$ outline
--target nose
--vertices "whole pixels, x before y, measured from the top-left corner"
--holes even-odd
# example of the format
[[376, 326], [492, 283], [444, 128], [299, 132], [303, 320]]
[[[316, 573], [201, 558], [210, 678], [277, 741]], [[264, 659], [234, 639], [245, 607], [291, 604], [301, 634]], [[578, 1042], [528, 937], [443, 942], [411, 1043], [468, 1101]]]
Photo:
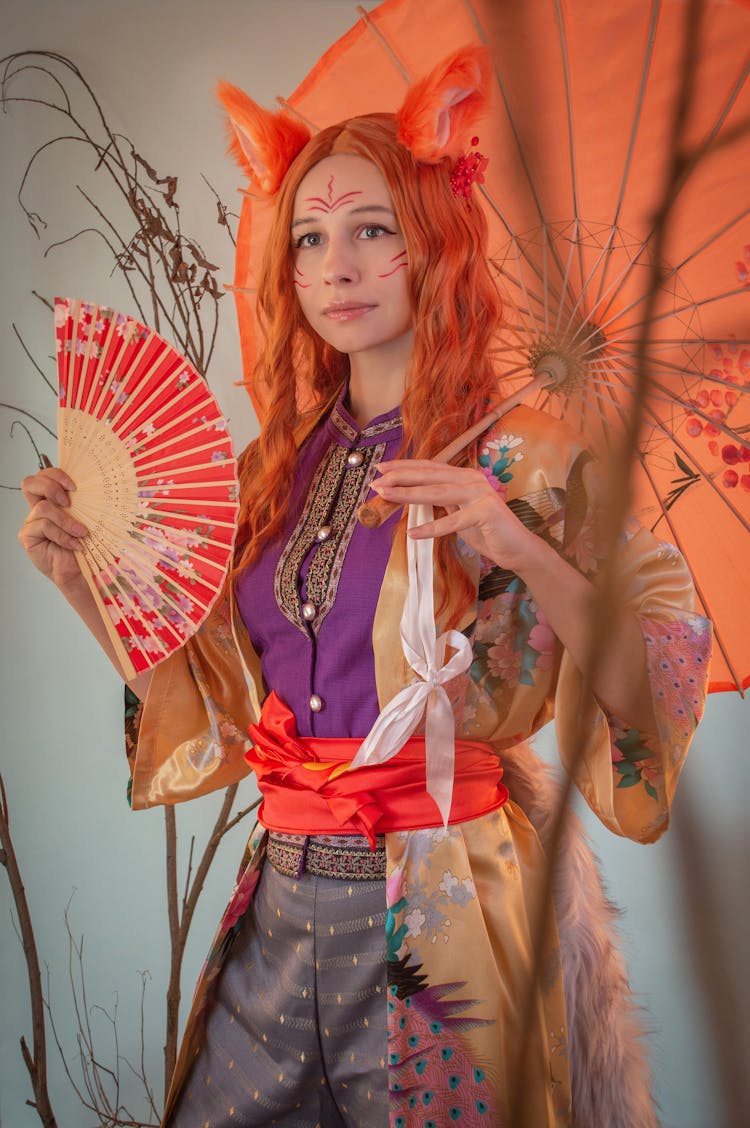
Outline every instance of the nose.
[[345, 284], [357, 281], [359, 276], [353, 253], [350, 246], [345, 238], [331, 237], [328, 242], [323, 265], [323, 282], [329, 285]]

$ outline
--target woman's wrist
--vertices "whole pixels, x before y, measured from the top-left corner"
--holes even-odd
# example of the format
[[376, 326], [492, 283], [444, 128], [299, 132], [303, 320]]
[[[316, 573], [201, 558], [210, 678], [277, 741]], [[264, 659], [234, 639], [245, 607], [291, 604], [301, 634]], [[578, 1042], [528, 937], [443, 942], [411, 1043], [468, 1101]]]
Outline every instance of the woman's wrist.
[[64, 597], [77, 611], [94, 600], [87, 582], [82, 573], [77, 574], [57, 584], [58, 589]]
[[546, 583], [550, 576], [559, 575], [560, 571], [569, 567], [556, 550], [534, 532], [524, 526], [519, 530], [514, 553], [509, 553], [505, 547], [498, 549], [496, 564], [513, 572], [522, 580], [528, 589], [532, 590], [538, 583]]

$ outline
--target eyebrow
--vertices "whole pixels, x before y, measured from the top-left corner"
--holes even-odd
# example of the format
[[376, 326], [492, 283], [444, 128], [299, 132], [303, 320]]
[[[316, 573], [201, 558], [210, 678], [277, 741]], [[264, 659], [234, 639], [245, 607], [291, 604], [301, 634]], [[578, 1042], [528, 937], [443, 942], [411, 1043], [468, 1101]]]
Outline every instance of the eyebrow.
[[[346, 214], [351, 215], [357, 215], [365, 213], [371, 214], [376, 213], [391, 216], [395, 221], [396, 217], [392, 208], [382, 205], [370, 204], [372, 205], [364, 204], [352, 209]], [[320, 222], [319, 217], [315, 216], [307, 216], [294, 220], [291, 225], [292, 230], [302, 225], [312, 223], [316, 223]]]

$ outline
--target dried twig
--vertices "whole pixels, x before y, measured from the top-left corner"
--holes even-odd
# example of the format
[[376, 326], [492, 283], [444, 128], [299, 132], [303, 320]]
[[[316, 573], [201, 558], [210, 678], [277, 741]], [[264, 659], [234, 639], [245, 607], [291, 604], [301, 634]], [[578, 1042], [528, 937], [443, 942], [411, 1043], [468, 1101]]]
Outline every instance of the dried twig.
[[728, 951], [727, 937], [744, 923], [724, 911], [713, 872], [706, 856], [705, 843], [700, 834], [696, 808], [685, 786], [675, 813], [674, 831], [677, 836], [680, 882], [687, 926], [685, 935], [702, 988], [704, 1006], [712, 1036], [713, 1057], [720, 1082], [718, 1087], [719, 1099], [723, 1102], [727, 1128], [744, 1128], [750, 1103], [750, 1083], [747, 1072], [747, 1040], [742, 1034], [744, 1017]]
[[236, 246], [236, 237], [231, 228], [229, 222], [230, 218], [239, 220], [239, 216], [236, 212], [231, 212], [222, 201], [218, 194], [204, 174], [201, 174], [202, 178], [213, 194], [216, 200], [217, 208], [217, 224], [227, 227], [227, 233], [233, 245]]
[[259, 800], [230, 817], [238, 785], [234, 784], [225, 791], [221, 808], [191, 881], [195, 839], [191, 839], [185, 887], [181, 903], [178, 903], [177, 850], [177, 825], [173, 806], [165, 806], [167, 905], [170, 936], [171, 958], [169, 983], [167, 993], [166, 1034], [164, 1049], [165, 1093], [168, 1089], [175, 1065], [178, 1045], [177, 1037], [181, 991], [181, 973], [185, 947], [197, 903], [222, 838], [250, 812], [258, 806]]
[[56, 434], [54, 430], [46, 424], [33, 413], [17, 405], [3, 402], [0, 402], [0, 409], [9, 410], [32, 420], [44, 429], [51, 437], [56, 438]]
[[58, 1128], [52, 1108], [47, 1081], [46, 1039], [44, 1015], [44, 1003], [39, 962], [31, 916], [21, 875], [11, 836], [9, 811], [3, 779], [0, 774], [0, 863], [6, 869], [17, 914], [22, 944], [27, 966], [32, 1017], [32, 1050], [23, 1035], [20, 1040], [21, 1051], [32, 1085], [34, 1100], [26, 1103], [36, 1109], [45, 1128]]
[[[611, 467], [604, 535], [606, 564], [599, 576], [596, 601], [591, 613], [591, 642], [582, 681], [582, 702], [590, 698], [593, 673], [607, 648], [610, 620], [607, 609], [616, 604], [615, 546], [626, 521], [630, 507], [629, 470], [636, 457], [643, 412], [649, 396], [651, 377], [649, 359], [653, 320], [661, 287], [667, 276], [664, 251], [677, 197], [700, 161], [722, 144], [744, 134], [749, 124], [744, 121], [719, 143], [713, 137], [698, 149], [689, 149], [685, 141], [695, 85], [705, 0], [691, 0], [684, 6], [682, 59], [675, 83], [675, 99], [664, 180], [648, 241], [651, 254], [650, 273], [633, 367], [632, 409], [625, 421], [624, 439], [616, 465]], [[538, 985], [543, 971], [544, 945], [552, 917], [552, 891], [565, 835], [574, 781], [584, 753], [587, 717], [579, 710], [578, 752], [563, 783], [548, 845], [548, 859], [542, 897], [533, 932], [535, 941], [533, 965], [527, 986], [521, 1029], [531, 1032]], [[741, 1101], [745, 1095], [738, 1079], [731, 1010], [720, 1006], [725, 994], [708, 1007], [717, 1062], [725, 1063], [725, 1099], [730, 1125], [744, 1123]], [[524, 1037], [519, 1052], [512, 1097], [510, 1123], [525, 1124], [525, 1105], [529, 1084], [528, 1065], [531, 1039]], [[707, 997], [713, 989], [713, 978], [708, 966], [715, 948], [712, 943], [697, 962]], [[698, 883], [701, 869], [697, 866], [690, 879]], [[704, 927], [699, 940], [709, 939]]]
[[44, 372], [31, 353], [16, 325], [12, 322], [12, 328], [24, 352], [42, 379], [52, 392], [57, 396], [57, 388]]
[[[22, 429], [25, 433], [35, 453], [37, 461], [37, 465], [43, 465], [43, 456], [28, 426], [21, 419], [14, 419], [10, 428], [10, 434], [11, 440], [14, 436], [14, 432], [17, 427]], [[22, 486], [14, 485], [0, 484], [0, 488], [20, 492]], [[40, 422], [35, 416], [35, 422]]]
[[[45, 1004], [53, 1037], [67, 1077], [83, 1108], [92, 1113], [105, 1128], [151, 1128], [159, 1122], [160, 1116], [144, 1066], [144, 1017], [146, 973], [141, 972], [140, 1029], [141, 1066], [137, 1068], [120, 1052], [117, 1019], [118, 1004], [116, 997], [112, 1013], [98, 1004], [90, 1008], [87, 997], [84, 958], [84, 937], [76, 941], [71, 926], [68, 906], [64, 915], [69, 947], [69, 983], [76, 1017], [79, 1079], [75, 1076], [55, 1023], [48, 973]], [[141, 1083], [148, 1108], [147, 1119], [137, 1116], [121, 1100], [121, 1066], [123, 1062]], [[106, 1065], [97, 1047], [97, 1041], [91, 1018], [93, 1014], [108, 1025], [112, 1042], [112, 1065]]]
[[[49, 231], [45, 218], [26, 204], [26, 193], [37, 167], [60, 145], [80, 145], [94, 157], [93, 173], [110, 181], [106, 204], [81, 185], [75, 186], [96, 218], [72, 234], [50, 240], [45, 255], [90, 233], [104, 242], [142, 320], [171, 337], [175, 345], [202, 375], [207, 371], [217, 338], [219, 303], [225, 292], [216, 279], [219, 267], [196, 239], [182, 231], [177, 176], [163, 175], [137, 151], [131, 140], [110, 128], [98, 99], [76, 64], [56, 52], [17, 52], [0, 61], [0, 105], [4, 113], [17, 104], [38, 107], [43, 113], [58, 115], [62, 128], [57, 135], [39, 145], [27, 161], [19, 182], [18, 201], [32, 229], [40, 238]], [[48, 999], [44, 1000], [37, 961], [32, 988], [35, 1038], [34, 1056], [24, 1054], [33, 1080], [32, 1065], [46, 1082], [43, 1040], [37, 1049], [37, 1017], [47, 1009], [52, 1031], [69, 1080], [83, 1107], [97, 1115], [101, 1124], [117, 1128], [140, 1126], [159, 1120], [157, 1105], [145, 1068], [144, 1027], [145, 973], [142, 973], [140, 1064], [136, 1067], [120, 1054], [116, 1010], [90, 1009], [86, 995], [83, 939], [75, 942], [66, 911], [65, 922], [69, 939], [69, 975], [77, 1024], [80, 1079], [73, 1075], [57, 1033]], [[253, 808], [230, 815], [237, 787], [228, 790], [209, 839], [193, 873], [193, 841], [181, 903], [177, 893], [177, 825], [173, 810], [166, 807], [167, 865], [167, 908], [170, 928], [171, 960], [166, 1019], [165, 1084], [169, 1083], [176, 1056], [182, 960], [196, 905], [222, 837]], [[141, 1080], [150, 1112], [148, 1122], [137, 1120], [120, 1102], [120, 1061]], [[108, 1066], [96, 1051], [92, 1012], [109, 1025], [115, 1064]], [[234, 247], [235, 239], [229, 220], [234, 217], [205, 178], [217, 205], [217, 225], [224, 229]], [[0, 403], [16, 415], [31, 419], [54, 437], [55, 432], [24, 407]], [[31, 922], [19, 912], [25, 951], [27, 934], [33, 949]], [[52, 391], [52, 386], [15, 330], [25, 352]], [[51, 302], [33, 290], [35, 297], [52, 311]], [[32, 81], [32, 89], [19, 90], [20, 81]]]
[[[80, 185], [76, 186], [102, 222], [103, 227], [86, 225], [72, 235], [50, 242], [45, 254], [91, 232], [103, 239], [112, 255], [114, 267], [127, 283], [141, 318], [168, 335], [201, 374], [206, 374], [214, 348], [218, 323], [218, 304], [224, 293], [216, 278], [219, 267], [212, 263], [196, 239], [182, 233], [177, 176], [160, 174], [136, 149], [130, 140], [110, 127], [94, 92], [75, 63], [55, 52], [19, 52], [0, 60], [3, 71], [0, 83], [0, 102], [4, 111], [14, 104], [35, 105], [61, 116], [68, 129], [37, 147], [27, 162], [18, 189], [18, 202], [37, 236], [48, 228], [44, 218], [25, 204], [26, 189], [38, 162], [58, 144], [81, 144], [95, 155], [94, 174], [105, 173], [131, 218], [128, 231]], [[15, 94], [20, 80], [30, 75], [53, 83], [53, 94], [39, 97], [35, 92]], [[206, 180], [217, 201], [217, 223], [225, 229], [233, 245], [234, 237], [228, 222], [229, 211]]]
[[[56, 390], [32, 355], [15, 324], [13, 324], [12, 328], [24, 352], [49, 389], [56, 395]], [[35, 414], [16, 405], [1, 403], [0, 407], [31, 419], [39, 426], [46, 430], [51, 437], [56, 438], [56, 433]], [[19, 427], [24, 430], [34, 450], [38, 465], [42, 464], [41, 452], [29, 428], [18, 416], [12, 421], [10, 428], [10, 437], [14, 438], [14, 428]], [[20, 490], [20, 486], [15, 485], [1, 484], [0, 488], [8, 490]]]

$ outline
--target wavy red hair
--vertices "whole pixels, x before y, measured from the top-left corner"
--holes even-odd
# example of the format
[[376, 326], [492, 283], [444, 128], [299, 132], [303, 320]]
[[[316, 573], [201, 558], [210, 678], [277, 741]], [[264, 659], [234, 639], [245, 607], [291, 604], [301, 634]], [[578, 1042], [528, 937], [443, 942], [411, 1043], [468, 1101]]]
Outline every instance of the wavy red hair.
[[[450, 187], [450, 159], [433, 164], [419, 163], [397, 139], [395, 115], [375, 114], [352, 119], [325, 129], [311, 139], [292, 164], [280, 190], [258, 287], [258, 316], [263, 339], [255, 374], [269, 391], [269, 406], [259, 438], [248, 448], [241, 470], [242, 502], [237, 570], [254, 560], [264, 543], [282, 533], [298, 446], [336, 396], [348, 371], [348, 358], [332, 349], [306, 324], [292, 284], [293, 262], [290, 233], [295, 194], [302, 179], [317, 162], [333, 154], [344, 153], [365, 157], [378, 167], [388, 186], [406, 244], [414, 322], [414, 348], [403, 397], [404, 453], [416, 458], [429, 458], [483, 414], [496, 394], [497, 374], [491, 350], [501, 317], [501, 303], [486, 260], [487, 223], [481, 206], [456, 199]], [[458, 578], [450, 545], [441, 541], [439, 559], [446, 581]]]

